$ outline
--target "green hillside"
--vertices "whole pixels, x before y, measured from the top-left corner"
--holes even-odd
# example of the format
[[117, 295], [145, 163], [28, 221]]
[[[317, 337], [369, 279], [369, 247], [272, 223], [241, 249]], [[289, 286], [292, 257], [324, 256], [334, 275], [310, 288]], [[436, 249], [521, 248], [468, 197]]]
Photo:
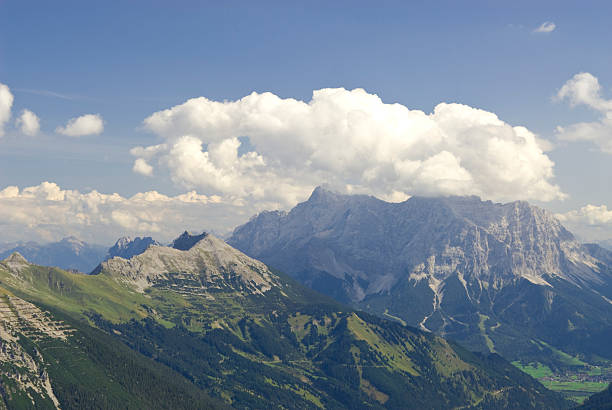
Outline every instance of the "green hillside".
[[[75, 329], [65, 340], [52, 339], [39, 348], [54, 392], [62, 407], [82, 407], [87, 399], [113, 407], [118, 403], [139, 408], [163, 407], [163, 403], [178, 407], [215, 405], [208, 396], [237, 408], [566, 408], [568, 403], [498, 356], [473, 354], [436, 336], [346, 308], [296, 284], [280, 274], [267, 271], [255, 262], [224, 248], [218, 253], [200, 249], [189, 254], [161, 249], [162, 260], [173, 266], [192, 266], [192, 271], [158, 274], [165, 269], [153, 263], [155, 276], [140, 292], [130, 281], [145, 283], [140, 276], [158, 255], [148, 252], [129, 261], [118, 260], [102, 266], [97, 275], [89, 276], [70, 273], [59, 269], [30, 265], [16, 258], [0, 263], [0, 285], [15, 296], [33, 303]], [[249, 276], [246, 283], [241, 263], [260, 276]], [[24, 407], [23, 403], [10, 399], [8, 407]], [[167, 388], [156, 387], [162, 381], [173, 380]], [[189, 265], [190, 257], [200, 263]]]

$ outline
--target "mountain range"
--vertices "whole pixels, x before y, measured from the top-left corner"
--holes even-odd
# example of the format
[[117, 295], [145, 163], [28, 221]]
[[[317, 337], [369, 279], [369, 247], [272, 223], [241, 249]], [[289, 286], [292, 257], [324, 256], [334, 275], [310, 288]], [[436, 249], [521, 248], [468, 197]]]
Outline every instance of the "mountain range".
[[84, 273], [89, 273], [97, 267], [102, 261], [117, 256], [128, 258], [143, 252], [151, 245], [162, 245], [151, 237], [120, 237], [113, 246], [109, 248], [105, 246], [87, 243], [73, 237], [67, 237], [59, 241], [42, 244], [33, 241], [12, 243], [0, 244], [0, 259], [6, 258], [15, 252], [19, 253], [29, 261], [35, 264], [47, 266], [55, 266], [67, 270], [72, 270]]
[[4, 259], [16, 251], [32, 262], [40, 265], [51, 266], [57, 266], [69, 270], [74, 270], [87, 273], [94, 269], [104, 258], [108, 250], [105, 246], [86, 243], [74, 237], [68, 237], [56, 242], [41, 244], [33, 241], [25, 242], [9, 243], [0, 245], [0, 259]]
[[318, 187], [307, 201], [299, 204], [289, 212], [273, 211], [263, 212], [235, 230], [228, 243], [255, 258], [290, 275], [312, 288], [357, 308], [455, 340], [470, 350], [497, 353], [510, 360], [524, 363], [537, 362], [557, 370], [579, 365], [610, 365], [612, 358], [612, 263], [612, 252], [594, 244], [583, 245], [549, 212], [523, 201], [502, 204], [471, 197], [453, 197], [439, 198], [413, 197], [401, 203], [390, 203], [366, 195], [343, 195]]
[[4, 353], [1, 396], [8, 408], [42, 407], [95, 408], [137, 407], [210, 408], [227, 406], [246, 408], [568, 408], [570, 404], [496, 354], [476, 354], [431, 333], [354, 310], [306, 288], [281, 273], [248, 256], [210, 234], [192, 235], [185, 233], [170, 247], [154, 245], [130, 258], [114, 257], [101, 263], [91, 276], [32, 264], [16, 252], [0, 263], [0, 342]]

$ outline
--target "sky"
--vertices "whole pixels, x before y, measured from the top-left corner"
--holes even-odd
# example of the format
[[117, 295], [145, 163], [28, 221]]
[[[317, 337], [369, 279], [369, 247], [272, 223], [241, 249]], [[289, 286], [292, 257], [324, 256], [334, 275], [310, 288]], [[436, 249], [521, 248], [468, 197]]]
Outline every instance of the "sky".
[[612, 38], [610, 2], [542, 1], [437, 1], [233, 2], [150, 1], [108, 2], [0, 0], [0, 242], [25, 240], [54, 241], [71, 234], [89, 242], [108, 244], [121, 235], [150, 235], [168, 241], [184, 229], [211, 231], [224, 236], [256, 213], [268, 209], [288, 209], [307, 198], [315, 186], [324, 185], [341, 192], [370, 194], [386, 200], [401, 201], [415, 195], [474, 195], [500, 202], [523, 199], [550, 210], [583, 241], [612, 239]]

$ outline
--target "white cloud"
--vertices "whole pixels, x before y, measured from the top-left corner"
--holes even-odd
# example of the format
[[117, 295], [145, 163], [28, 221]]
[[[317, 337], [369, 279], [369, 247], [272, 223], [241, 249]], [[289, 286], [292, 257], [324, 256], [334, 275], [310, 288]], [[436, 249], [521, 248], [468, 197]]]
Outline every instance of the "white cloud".
[[536, 33], [549, 33], [555, 30], [557, 25], [553, 22], [547, 21], [543, 23], [540, 26], [533, 30]]
[[597, 78], [591, 74], [586, 72], [582, 72], [575, 75], [563, 85], [557, 94], [558, 100], [567, 100], [573, 106], [582, 105], [586, 105], [593, 109], [602, 112], [612, 111], [612, 100], [606, 100], [601, 95], [601, 86]]
[[[566, 196], [552, 180], [554, 164], [541, 149], [542, 142], [525, 127], [514, 127], [500, 120], [495, 114], [460, 104], [439, 104], [430, 115], [398, 104], [384, 104], [380, 98], [361, 89], [349, 90], [339, 88], [315, 90], [311, 101], [306, 102], [293, 99], [282, 99], [271, 93], [253, 93], [237, 101], [219, 102], [200, 97], [152, 115], [144, 120], [145, 127], [164, 138], [164, 144], [134, 148], [130, 153], [150, 163], [156, 160], [162, 170], [167, 170], [175, 182], [190, 189], [195, 188], [205, 193], [229, 196], [250, 204], [258, 204], [265, 200], [286, 208], [306, 198], [314, 186], [326, 183], [336, 189], [369, 193], [386, 198], [400, 198], [420, 194], [430, 195], [473, 194], [496, 200], [523, 199], [553, 200]], [[253, 152], [242, 153], [239, 137], [249, 137]]]
[[4, 136], [4, 128], [6, 124], [10, 119], [11, 115], [11, 110], [14, 99], [13, 95], [7, 85], [0, 83], [0, 137]]
[[2, 240], [7, 242], [26, 239], [43, 241], [48, 240], [57, 240], [66, 236], [73, 235], [94, 243], [112, 243], [121, 235], [151, 235], [162, 241], [168, 241], [185, 229], [196, 231], [208, 230], [221, 235], [227, 234], [236, 224], [245, 222], [251, 215], [252, 209], [246, 209], [234, 201], [215, 196], [201, 195], [194, 191], [175, 196], [167, 196], [155, 191], [140, 193], [128, 198], [116, 194], [105, 194], [94, 191], [85, 194], [75, 190], [65, 190], [54, 183], [44, 182], [39, 185], [21, 189], [13, 185], [0, 190], [0, 230], [2, 234]]
[[596, 145], [604, 152], [612, 154], [612, 100], [608, 100], [602, 97], [601, 92], [601, 87], [597, 78], [589, 73], [579, 73], [565, 83], [556, 96], [556, 99], [560, 101], [568, 101], [571, 106], [585, 105], [601, 114], [599, 121], [591, 122], [583, 122], [572, 124], [568, 126], [558, 126], [556, 130], [557, 137], [562, 140], [573, 141], [590, 141]]
[[569, 229], [588, 241], [603, 240], [612, 238], [612, 209], [609, 210], [606, 205], [600, 205], [598, 206], [589, 204], [579, 209], [556, 215], [557, 218], [566, 225]]
[[20, 131], [24, 134], [29, 136], [33, 136], [37, 134], [40, 130], [40, 121], [37, 115], [30, 110], [24, 109], [21, 115], [16, 119], [15, 123], [16, 127], [20, 128]]
[[96, 135], [102, 133], [104, 128], [104, 123], [102, 117], [98, 114], [88, 114], [70, 119], [64, 127], [58, 126], [54, 132], [65, 135], [76, 137], [90, 135]]
[[134, 163], [133, 167], [133, 171], [140, 174], [147, 176], [152, 176], [153, 174], [153, 167], [147, 163], [145, 159], [141, 158], [137, 158]]

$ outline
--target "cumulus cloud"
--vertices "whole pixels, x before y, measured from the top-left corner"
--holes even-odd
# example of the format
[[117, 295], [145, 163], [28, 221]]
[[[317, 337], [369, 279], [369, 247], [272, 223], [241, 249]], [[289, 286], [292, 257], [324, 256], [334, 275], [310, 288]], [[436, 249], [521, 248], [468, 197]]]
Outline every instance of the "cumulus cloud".
[[565, 126], [558, 126], [556, 130], [557, 136], [560, 140], [575, 141], [589, 141], [593, 143], [597, 146], [604, 152], [612, 154], [612, 100], [605, 99], [601, 94], [601, 87], [597, 78], [589, 73], [579, 73], [565, 83], [556, 95], [556, 99], [560, 101], [567, 101], [572, 106], [584, 105], [594, 110], [600, 114], [600, 120], [592, 122], [581, 122]]
[[20, 130], [24, 134], [29, 136], [33, 136], [37, 134], [40, 130], [40, 121], [37, 115], [30, 110], [24, 109], [19, 117], [16, 119], [15, 124]]
[[94, 191], [83, 193], [76, 190], [66, 190], [52, 182], [44, 182], [39, 185], [21, 189], [16, 186], [8, 186], [0, 191], [0, 229], [3, 241], [30, 240], [44, 241], [57, 240], [66, 236], [73, 235], [94, 243], [112, 243], [121, 235], [151, 235], [163, 241], [168, 241], [185, 229], [197, 231], [205, 230], [222, 235], [226, 234], [238, 223], [245, 222], [251, 215], [251, 209], [246, 209], [238, 203], [216, 196], [201, 195], [194, 191], [175, 196], [168, 196], [155, 191], [139, 193], [128, 198], [115, 194], [105, 194]]
[[[339, 88], [315, 90], [310, 101], [283, 99], [271, 93], [253, 93], [237, 101], [214, 101], [203, 97], [191, 99], [182, 104], [153, 114], [144, 120], [145, 127], [165, 139], [163, 144], [132, 149], [131, 154], [150, 163], [154, 161], [180, 185], [207, 193], [229, 196], [248, 203], [273, 202], [286, 207], [306, 198], [314, 186], [325, 183], [338, 190], [368, 193], [384, 198], [405, 198], [412, 195], [456, 195], [475, 194], [487, 198], [501, 200], [520, 198], [546, 200], [563, 198], [564, 194], [553, 181], [553, 163], [542, 149], [542, 141], [526, 128], [510, 126], [492, 113], [460, 104], [440, 104], [429, 114], [397, 104], [386, 104], [377, 96], [360, 89], [349, 90]], [[241, 145], [247, 136], [249, 152]]]
[[143, 158], [137, 158], [134, 163], [133, 167], [133, 171], [140, 174], [147, 176], [152, 176], [153, 172], [153, 167], [147, 163], [145, 159]]
[[570, 230], [574, 231], [580, 236], [586, 240], [603, 240], [612, 238], [612, 209], [609, 210], [606, 205], [593, 205], [589, 204], [577, 210], [573, 210], [565, 213], [561, 213], [556, 215], [558, 219], [566, 225]]
[[64, 127], [60, 126], [56, 128], [55, 132], [63, 135], [75, 137], [90, 135], [96, 135], [102, 133], [104, 128], [104, 123], [102, 117], [98, 114], [88, 114], [70, 119]]
[[606, 100], [601, 95], [601, 86], [598, 79], [590, 73], [584, 72], [575, 75], [563, 85], [556, 95], [559, 100], [567, 100], [573, 106], [582, 105], [586, 105], [598, 111], [612, 111], [612, 100]]
[[536, 33], [549, 33], [555, 30], [557, 25], [553, 22], [547, 21], [545, 22], [544, 22], [539, 26], [536, 29], [532, 30]]
[[0, 137], [4, 136], [4, 128], [6, 124], [10, 119], [11, 115], [11, 110], [14, 99], [13, 95], [7, 85], [0, 83]]

